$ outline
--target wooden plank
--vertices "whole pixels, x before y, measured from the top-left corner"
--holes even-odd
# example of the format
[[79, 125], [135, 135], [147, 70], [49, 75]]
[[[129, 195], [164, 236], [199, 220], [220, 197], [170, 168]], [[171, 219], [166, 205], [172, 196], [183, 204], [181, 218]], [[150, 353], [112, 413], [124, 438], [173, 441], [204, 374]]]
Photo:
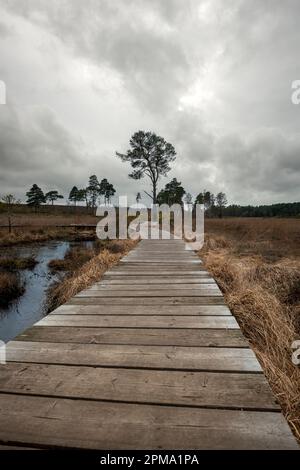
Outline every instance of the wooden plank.
[[109, 369], [110, 368], [73, 367], [52, 365], [28, 364], [25, 368], [23, 363], [11, 363], [6, 365], [0, 365], [0, 393], [20, 393], [28, 395], [38, 395], [124, 402], [177, 405], [234, 409], [279, 410], [279, 406], [275, 402], [265, 378], [262, 374], [249, 374], [173, 371]]
[[199, 259], [193, 252], [187, 251], [181, 248], [177, 248], [173, 249], [170, 248], [162, 250], [142, 249], [138, 249], [133, 252], [129, 253], [126, 257], [126, 259], [141, 257], [150, 257], [159, 258], [157, 257], [163, 258], [161, 257], [168, 259], [173, 257], [173, 259], [176, 258], [183, 258], [188, 259], [193, 258], [197, 258]]
[[127, 265], [131, 267], [144, 266], [154, 267], [169, 266], [172, 268], [174, 266], [185, 267], [195, 266], [197, 267], [202, 265], [201, 261], [192, 259], [190, 260], [183, 259], [182, 261], [178, 260], [156, 260], [156, 261], [152, 259], [146, 260], [138, 260], [138, 259], [134, 261], [122, 259], [119, 261], [120, 266], [127, 266]]
[[182, 278], [176, 277], [167, 278], [165, 277], [161, 278], [161, 277], [154, 278], [150, 276], [130, 276], [130, 278], [126, 276], [104, 276], [100, 282], [95, 284], [108, 285], [145, 285], [149, 286], [153, 285], [157, 285], [161, 286], [167, 284], [172, 283], [172, 285], [180, 285], [185, 282], [190, 286], [196, 284], [200, 284], [215, 283], [214, 279], [210, 277], [193, 277], [189, 278], [183, 277]]
[[237, 411], [165, 406], [141, 405], [122, 403], [107, 403], [103, 402], [3, 394], [0, 398], [0, 440], [4, 443], [8, 441], [35, 446], [56, 446], [64, 448], [104, 449], [247, 449], [279, 450], [283, 449], [296, 450], [298, 446], [281, 414], [276, 412]]
[[165, 291], [172, 291], [179, 292], [188, 290], [192, 290], [200, 293], [204, 290], [209, 290], [216, 291], [220, 292], [219, 288], [214, 282], [210, 283], [188, 284], [182, 284], [173, 285], [172, 283], [166, 284], [132, 284], [122, 284], [124, 283], [115, 284], [108, 281], [96, 283], [89, 288], [88, 291], [111, 291], [115, 292], [128, 291], [152, 291], [157, 292], [162, 290]]
[[198, 306], [192, 305], [182, 306], [178, 305], [172, 306], [165, 305], [160, 307], [148, 306], [143, 307], [134, 305], [130, 306], [116, 305], [115, 306], [109, 305], [105, 306], [93, 305], [81, 305], [63, 304], [51, 313], [50, 315], [69, 314], [73, 315], [77, 314], [82, 315], [128, 315], [157, 316], [162, 316], [167, 315], [172, 317], [177, 316], [232, 316], [230, 311], [226, 305], [202, 305]]
[[189, 329], [149, 328], [145, 329], [125, 328], [98, 328], [67, 326], [34, 326], [18, 336], [15, 340], [28, 341], [36, 341], [77, 343], [108, 344], [158, 345], [173, 346], [191, 346], [214, 347], [249, 347], [247, 342], [239, 329]]
[[187, 253], [181, 250], [174, 250], [166, 252], [167, 251], [158, 251], [156, 252], [143, 250], [143, 251], [132, 253], [121, 259], [124, 260], [141, 260], [146, 259], [155, 261], [164, 259], [167, 263], [170, 259], [173, 262], [177, 260], [181, 261], [188, 260], [186, 261], [193, 260], [197, 260], [201, 262], [200, 258], [193, 254]]
[[118, 270], [128, 271], [145, 272], [152, 271], [156, 272], [167, 271], [172, 273], [176, 271], [178, 275], [178, 269], [181, 268], [180, 275], [188, 273], [194, 274], [196, 272], [206, 271], [202, 264], [187, 263], [183, 264], [176, 263], [178, 264], [166, 264], [168, 263], [160, 264], [155, 264], [135, 263], [137, 264], [131, 263], [122, 263], [124, 264], [119, 263], [119, 264], [111, 268], [109, 272], [114, 272]]
[[153, 328], [171, 328], [197, 329], [210, 328], [214, 329], [218, 328], [223, 329], [239, 329], [237, 322], [233, 316], [176, 316], [166, 315], [162, 316], [158, 315], [147, 316], [141, 315], [89, 315], [76, 315], [52, 314], [45, 317], [37, 323], [37, 325], [46, 326], [77, 326], [96, 327]]
[[147, 256], [147, 254], [150, 254], [156, 256], [163, 253], [165, 257], [172, 256], [172, 254], [177, 254], [180, 256], [190, 257], [194, 257], [196, 258], [197, 256], [194, 251], [189, 250], [185, 250], [185, 246], [179, 246], [175, 247], [169, 246], [170, 247], [166, 247], [163, 249], [153, 248], [146, 250], [145, 247], [140, 247], [135, 250], [130, 251], [124, 258], [139, 256]]
[[194, 297], [194, 298], [207, 296], [212, 297], [222, 297], [222, 293], [216, 286], [212, 285], [205, 286], [193, 289], [194, 288], [186, 289], [165, 289], [153, 290], [145, 288], [138, 290], [133, 289], [115, 290], [106, 289], [94, 288], [87, 289], [80, 292], [75, 296], [76, 298], [85, 297], [112, 297], [115, 299], [121, 297], [121, 298], [128, 297], [143, 297], [141, 298], [150, 297], [154, 297], [158, 299], [162, 297], [170, 297], [174, 298], [179, 297]]
[[[185, 276], [198, 274], [202, 272], [198, 269], [194, 269], [189, 268], [189, 270], [184, 270], [178, 267], [173, 270], [169, 270], [165, 267], [160, 269], [156, 268], [157, 269], [142, 267], [138, 269], [129, 268], [125, 269], [119, 265], [107, 272], [107, 276], [112, 275], [124, 275], [128, 276], [132, 275], [137, 276], [143, 275], [148, 276], [172, 276], [176, 277], [180, 271], [180, 274]], [[206, 272], [205, 270], [205, 274], [207, 274]]]
[[171, 277], [177, 277], [178, 273], [185, 276], [194, 276], [202, 272], [198, 270], [192, 270], [186, 271], [177, 266], [175, 270], [167, 270], [167, 268], [157, 269], [147, 269], [142, 267], [136, 270], [129, 268], [126, 270], [121, 266], [118, 265], [116, 268], [112, 268], [107, 274], [108, 276], [113, 275], [113, 276], [117, 275], [130, 276], [149, 276], [147, 277], [153, 276], [157, 277], [161, 276], [173, 278]]
[[175, 264], [177, 260], [181, 262], [184, 261], [190, 262], [191, 261], [196, 261], [201, 264], [201, 260], [197, 256], [193, 254], [182, 252], [161, 253], [157, 253], [149, 251], [150, 252], [137, 252], [123, 257], [121, 261], [151, 261], [155, 262], [159, 261], [163, 261], [167, 263], [170, 261]]
[[80, 344], [12, 341], [7, 345], [7, 361], [12, 362], [60, 364], [115, 367], [132, 368], [194, 370], [244, 372], [261, 372], [261, 368], [252, 350], [244, 348], [218, 348], [151, 346], [118, 345]]
[[129, 297], [83, 297], [74, 297], [67, 302], [67, 304], [71, 305], [125, 305], [153, 306], [174, 305], [225, 305], [224, 298], [221, 296], [212, 296], [208, 297], [204, 296], [200, 297]]

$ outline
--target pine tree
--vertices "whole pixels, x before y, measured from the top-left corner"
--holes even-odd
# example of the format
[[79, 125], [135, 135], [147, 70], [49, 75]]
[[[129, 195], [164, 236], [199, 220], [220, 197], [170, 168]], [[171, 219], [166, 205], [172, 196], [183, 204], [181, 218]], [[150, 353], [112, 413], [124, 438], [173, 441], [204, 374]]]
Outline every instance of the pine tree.
[[223, 211], [225, 207], [227, 204], [227, 198], [225, 193], [221, 192], [219, 192], [216, 196], [216, 205], [218, 208], [218, 214], [219, 218], [222, 218], [223, 216]]
[[176, 178], [173, 178], [170, 183], [167, 184], [163, 190], [161, 190], [157, 197], [157, 202], [160, 204], [167, 204], [171, 206], [171, 205], [176, 204], [182, 204], [182, 199], [185, 193], [185, 189], [181, 186], [181, 182], [178, 182]]
[[76, 206], [78, 199], [78, 195], [79, 191], [77, 187], [75, 186], [74, 185], [69, 194], [69, 195], [68, 199], [72, 202], [73, 202], [75, 206]]
[[34, 184], [31, 188], [26, 194], [27, 198], [27, 204], [30, 206], [35, 208], [35, 212], [39, 208], [41, 204], [46, 202], [44, 193], [43, 192], [40, 187], [36, 184]]
[[50, 191], [45, 194], [45, 198], [46, 202], [49, 201], [50, 201], [53, 206], [54, 201], [56, 201], [58, 199], [63, 199], [64, 197], [64, 196], [59, 194], [57, 190], [53, 190], [51, 191]]
[[99, 197], [103, 196], [104, 200], [105, 203], [106, 201], [106, 192], [109, 184], [107, 179], [105, 178], [101, 180], [99, 187]]
[[126, 154], [116, 153], [117, 156], [124, 162], [129, 162], [133, 168], [133, 172], [129, 174], [129, 177], [138, 180], [146, 176], [150, 179], [152, 186], [152, 194], [148, 194], [151, 198], [154, 204], [157, 202], [157, 187], [158, 181], [161, 176], [166, 176], [171, 169], [170, 164], [176, 159], [176, 152], [172, 144], [165, 141], [165, 139], [151, 132], [138, 131], [130, 138], [130, 148]]
[[111, 201], [111, 197], [113, 197], [116, 191], [113, 186], [112, 184], [108, 183], [107, 188], [106, 186], [105, 197], [105, 202], [109, 204]]
[[97, 200], [100, 194], [100, 185], [98, 179], [96, 175], [92, 175], [89, 179], [89, 183], [87, 189], [88, 194], [90, 202], [90, 204], [92, 208], [96, 208], [97, 202]]

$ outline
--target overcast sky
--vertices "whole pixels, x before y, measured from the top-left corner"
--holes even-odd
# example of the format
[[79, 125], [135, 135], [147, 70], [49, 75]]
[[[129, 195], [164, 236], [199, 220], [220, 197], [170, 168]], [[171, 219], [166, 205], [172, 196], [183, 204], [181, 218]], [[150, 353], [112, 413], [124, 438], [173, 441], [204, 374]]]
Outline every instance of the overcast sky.
[[0, 105], [0, 194], [11, 192], [25, 200], [24, 194], [33, 183], [38, 183], [44, 190], [57, 189], [67, 196], [71, 186], [85, 187], [89, 175], [96, 173], [99, 179], [106, 177], [114, 184], [118, 193], [133, 196], [137, 191], [150, 188], [147, 179], [139, 182], [128, 179], [130, 168], [115, 157], [115, 151], [126, 151], [130, 137], [136, 130], [152, 130], [176, 146], [177, 158], [169, 177], [160, 181], [160, 188], [172, 177], [177, 177], [187, 191], [196, 196], [204, 187], [214, 192], [225, 191], [230, 202], [249, 204], [300, 201], [300, 107], [291, 103], [291, 83], [300, 77], [300, 26], [300, 0], [20, 0], [0, 0], [0, 79], [7, 84], [7, 105]]

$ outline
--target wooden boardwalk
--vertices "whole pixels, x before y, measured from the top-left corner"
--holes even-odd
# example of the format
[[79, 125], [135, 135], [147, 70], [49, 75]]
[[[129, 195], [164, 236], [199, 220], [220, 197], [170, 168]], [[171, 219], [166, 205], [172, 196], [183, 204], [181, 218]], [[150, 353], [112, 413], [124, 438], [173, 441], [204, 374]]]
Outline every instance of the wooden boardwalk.
[[184, 241], [166, 240], [148, 241], [144, 240], [115, 267], [107, 272], [102, 281], [85, 290], [8, 344], [8, 364], [0, 366], [0, 446], [43, 448], [150, 449], [296, 449], [297, 444], [274, 399], [257, 360], [243, 336], [237, 323], [225, 304], [218, 286], [203, 268], [200, 259], [192, 252], [186, 251]]

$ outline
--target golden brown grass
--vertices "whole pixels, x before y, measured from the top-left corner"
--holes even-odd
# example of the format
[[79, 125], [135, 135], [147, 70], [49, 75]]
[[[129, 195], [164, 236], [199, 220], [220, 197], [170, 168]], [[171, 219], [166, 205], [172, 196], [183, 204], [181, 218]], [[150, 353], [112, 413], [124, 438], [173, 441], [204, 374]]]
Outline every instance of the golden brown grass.
[[52, 271], [74, 271], [80, 267], [86, 262], [88, 261], [96, 255], [95, 249], [90, 249], [82, 247], [72, 247], [66, 252], [64, 259], [54, 259], [50, 261], [48, 265]]
[[299, 318], [300, 308], [300, 262], [298, 249], [300, 221], [295, 220], [253, 219], [253, 226], [248, 218], [247, 219], [207, 221], [205, 245], [200, 253], [208, 270], [212, 273], [224, 293], [225, 299], [240, 325], [243, 332], [248, 339], [259, 360], [288, 421], [296, 436], [300, 441], [300, 368], [292, 363], [292, 342], [300, 338]]
[[36, 265], [38, 262], [32, 257], [19, 258], [9, 257], [1, 257], [0, 260], [0, 268], [4, 270], [12, 271], [28, 269], [33, 269]]
[[122, 240], [118, 241], [112, 241], [104, 244], [105, 248], [99, 253], [74, 272], [70, 273], [62, 282], [60, 282], [50, 290], [48, 298], [48, 310], [49, 312], [66, 302], [72, 297], [82, 290], [85, 289], [94, 283], [100, 280], [105, 271], [119, 262], [120, 258], [133, 248], [136, 244], [136, 242], [131, 240]]
[[[70, 214], [58, 214], [38, 212], [36, 213], [17, 213], [12, 216], [12, 221], [13, 225], [20, 225], [34, 227], [43, 227], [60, 225], [79, 224], [96, 224], [99, 220], [99, 218], [93, 215], [87, 214], [83, 214], [70, 208]], [[5, 213], [0, 213], [0, 225], [8, 225], [7, 216]]]
[[18, 275], [14, 273], [0, 272], [0, 307], [6, 308], [11, 301], [16, 299], [24, 293], [24, 287], [22, 284]]
[[6, 230], [0, 230], [0, 246], [10, 246], [19, 244], [34, 243], [44, 242], [52, 240], [67, 240], [71, 241], [92, 240], [96, 238], [95, 230], [87, 230], [83, 231], [72, 228], [48, 228], [39, 228], [37, 227], [33, 229], [14, 229], [10, 235]]

